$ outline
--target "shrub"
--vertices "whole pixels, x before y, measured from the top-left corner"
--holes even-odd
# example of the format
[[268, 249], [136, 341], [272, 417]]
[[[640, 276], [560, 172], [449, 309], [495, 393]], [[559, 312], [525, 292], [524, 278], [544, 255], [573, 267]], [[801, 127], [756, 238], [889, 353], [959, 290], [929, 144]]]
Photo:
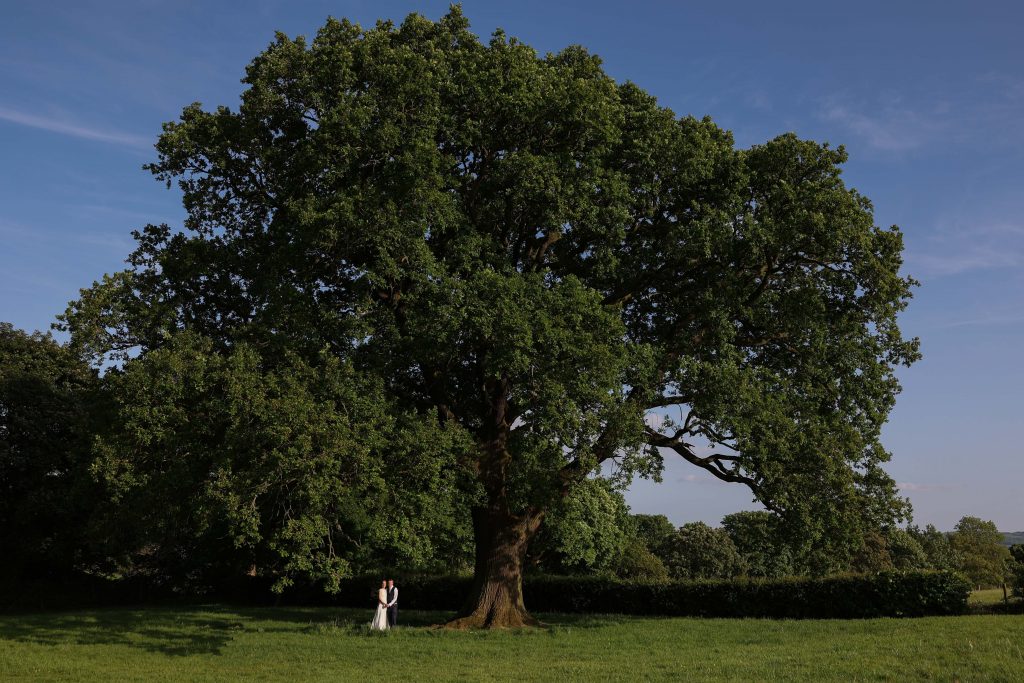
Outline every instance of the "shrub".
[[[911, 617], [965, 613], [971, 585], [962, 575], [945, 571], [909, 571], [862, 575], [837, 575], [820, 578], [751, 579], [653, 582], [623, 580], [612, 577], [529, 575], [524, 580], [525, 605], [534, 612], [599, 613], [675, 616], [785, 618], [863, 618], [888, 616]], [[54, 593], [54, 586], [21, 585], [0, 596], [0, 607], [63, 608], [70, 606], [130, 604], [189, 600], [189, 596], [172, 594], [140, 581], [113, 581], [84, 577], [78, 582]], [[217, 594], [202, 596], [204, 601], [217, 600], [248, 604], [332, 605], [372, 609], [380, 575], [342, 579], [338, 594], [326, 594], [319, 585], [296, 584], [279, 596], [270, 592], [271, 580], [265, 577], [248, 577], [233, 586], [223, 586]], [[457, 611], [469, 593], [473, 579], [468, 576], [406, 576], [396, 575], [402, 609]]]
[[1006, 577], [1006, 570], [1011, 557], [1009, 551], [1001, 545], [1003, 537], [993, 522], [982, 520], [976, 517], [965, 516], [958, 523], [950, 539], [951, 547], [957, 552], [960, 559], [959, 571], [966, 575], [976, 587], [1000, 585]]
[[621, 579], [634, 580], [643, 580], [657, 582], [664, 582], [670, 579], [669, 573], [661, 559], [649, 550], [646, 544], [638, 539], [634, 539], [627, 547], [620, 558], [615, 568], [615, 575]]
[[[576, 576], [528, 575], [523, 582], [526, 607], [535, 612], [596, 613], [677, 616], [785, 618], [830, 618], [909, 617], [965, 613], [971, 587], [965, 577], [946, 571], [893, 571], [869, 575], [836, 575], [818, 578], [801, 577], [757, 580], [745, 579], [654, 582], [597, 576]], [[398, 581], [403, 609], [457, 610], [468, 593], [472, 582], [471, 577], [408, 577]], [[362, 577], [344, 580], [336, 597], [310, 591], [303, 595], [293, 592], [285, 597], [291, 601], [371, 607], [378, 577]]]
[[907, 531], [921, 546], [925, 553], [928, 567], [933, 569], [944, 570], [955, 570], [960, 566], [961, 560], [951, 544], [950, 534], [939, 531], [934, 525], [929, 524], [923, 529], [912, 525], [908, 527]]
[[913, 571], [909, 572], [888, 572], [872, 575], [839, 575], [820, 578], [795, 578], [768, 580], [710, 580], [661, 583], [612, 581], [595, 577], [568, 579], [564, 577], [533, 577], [523, 586], [527, 607], [538, 612], [599, 612], [677, 616], [805, 618], [854, 618], [958, 614], [965, 612], [970, 586], [962, 576], [948, 572]]
[[928, 568], [928, 556], [921, 544], [913, 534], [906, 530], [894, 528], [885, 533], [889, 554], [895, 569], [902, 570], [911, 570]]
[[665, 515], [632, 514], [631, 519], [635, 529], [634, 533], [636, 538], [644, 543], [651, 553], [661, 558], [666, 555], [668, 547], [677, 530]]
[[734, 543], [725, 530], [713, 528], [701, 522], [694, 522], [682, 526], [669, 540], [662, 558], [672, 578], [679, 579], [731, 578], [744, 574], [745, 565]]

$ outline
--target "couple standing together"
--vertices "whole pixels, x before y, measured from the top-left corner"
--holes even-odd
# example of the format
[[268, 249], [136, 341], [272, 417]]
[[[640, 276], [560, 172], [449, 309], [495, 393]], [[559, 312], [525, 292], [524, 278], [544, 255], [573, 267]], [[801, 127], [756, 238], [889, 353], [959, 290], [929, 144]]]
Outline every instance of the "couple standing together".
[[371, 625], [371, 629], [376, 630], [384, 630], [395, 627], [397, 619], [397, 612], [398, 590], [392, 578], [382, 582], [377, 594], [377, 607]]

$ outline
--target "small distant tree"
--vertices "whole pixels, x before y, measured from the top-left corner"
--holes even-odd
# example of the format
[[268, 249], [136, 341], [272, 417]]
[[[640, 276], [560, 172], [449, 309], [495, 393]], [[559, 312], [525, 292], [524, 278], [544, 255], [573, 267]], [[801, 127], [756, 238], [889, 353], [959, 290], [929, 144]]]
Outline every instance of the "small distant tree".
[[1010, 581], [1013, 587], [1014, 596], [1024, 598], [1024, 544], [1014, 544], [1009, 549], [1012, 559], [1010, 563]]
[[1001, 544], [1003, 537], [993, 522], [970, 516], [965, 516], [957, 524], [951, 538], [951, 548], [958, 553], [960, 565], [958, 569], [964, 574], [977, 586], [994, 585], [1001, 584], [1005, 579], [1008, 562], [1011, 558], [1009, 550]]
[[895, 527], [873, 530], [864, 534], [864, 542], [860, 550], [853, 556], [850, 567], [853, 571], [866, 572], [875, 572], [895, 569], [899, 570], [920, 569], [928, 567], [929, 563], [927, 555], [915, 536], [905, 530]]
[[952, 546], [950, 534], [939, 531], [933, 524], [929, 524], [923, 529], [915, 525], [908, 526], [907, 533], [916, 540], [922, 548], [927, 559], [927, 566], [934, 569], [945, 570], [957, 570], [960, 566], [960, 559], [957, 552]]
[[742, 558], [728, 534], [722, 529], [715, 529], [702, 522], [694, 522], [682, 526], [674, 535], [669, 545], [666, 564], [672, 577], [678, 579], [733, 578], [743, 574], [745, 569]]
[[645, 543], [639, 539], [633, 538], [628, 544], [614, 569], [615, 574], [618, 578], [651, 581], [668, 581], [671, 577], [669, 571], [662, 560], [648, 549]]
[[766, 511], [742, 511], [725, 516], [722, 520], [722, 527], [733, 542], [742, 558], [748, 574], [754, 577], [780, 577], [796, 573], [795, 551], [784, 536], [782, 529], [782, 522], [778, 516]]
[[900, 570], [923, 569], [929, 566], [928, 557], [924, 549], [915, 536], [906, 530], [898, 528], [891, 528], [885, 534], [889, 555], [894, 568]]
[[634, 527], [634, 534], [656, 556], [664, 558], [677, 529], [665, 515], [634, 514], [630, 517]]
[[881, 531], [873, 530], [864, 534], [862, 546], [853, 556], [849, 568], [856, 572], [877, 572], [890, 570], [894, 568], [888, 549], [887, 539]]

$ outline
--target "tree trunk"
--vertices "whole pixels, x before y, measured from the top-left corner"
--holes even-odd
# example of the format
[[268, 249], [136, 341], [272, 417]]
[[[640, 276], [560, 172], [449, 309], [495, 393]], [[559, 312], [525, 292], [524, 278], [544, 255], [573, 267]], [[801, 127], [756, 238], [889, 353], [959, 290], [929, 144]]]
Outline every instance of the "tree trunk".
[[510, 514], [497, 508], [473, 508], [474, 533], [476, 545], [476, 558], [474, 580], [471, 592], [463, 608], [456, 618], [446, 624], [446, 628], [461, 629], [486, 628], [516, 628], [541, 625], [539, 621], [530, 615], [525, 608], [522, 591], [522, 574], [527, 544], [540, 526], [544, 513], [535, 511], [519, 515]]

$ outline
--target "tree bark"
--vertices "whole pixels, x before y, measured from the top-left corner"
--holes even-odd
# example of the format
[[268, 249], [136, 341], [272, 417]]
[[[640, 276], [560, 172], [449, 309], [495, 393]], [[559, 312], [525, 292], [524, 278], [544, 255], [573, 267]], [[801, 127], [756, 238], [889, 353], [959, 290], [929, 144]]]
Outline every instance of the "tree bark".
[[530, 511], [520, 515], [511, 514], [496, 507], [473, 508], [474, 533], [476, 545], [474, 581], [469, 597], [457, 617], [446, 624], [447, 628], [458, 629], [491, 628], [517, 628], [542, 625], [526, 611], [522, 592], [522, 572], [528, 543], [539, 527], [543, 517], [543, 511]]

